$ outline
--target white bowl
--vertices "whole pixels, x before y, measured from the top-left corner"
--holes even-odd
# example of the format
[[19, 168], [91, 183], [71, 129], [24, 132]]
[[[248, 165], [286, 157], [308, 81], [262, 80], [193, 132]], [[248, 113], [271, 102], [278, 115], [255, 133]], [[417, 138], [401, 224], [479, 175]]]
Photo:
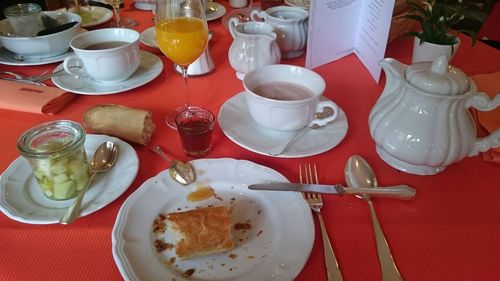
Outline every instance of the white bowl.
[[71, 39], [80, 33], [82, 20], [79, 15], [62, 11], [44, 11], [44, 14], [51, 17], [61, 23], [78, 22], [74, 26], [70, 28], [57, 33], [42, 36], [28, 37], [22, 37], [8, 36], [8, 34], [14, 34], [14, 33], [7, 19], [0, 21], [0, 46], [2, 46], [8, 50], [21, 56], [33, 58], [56, 56], [68, 51]]

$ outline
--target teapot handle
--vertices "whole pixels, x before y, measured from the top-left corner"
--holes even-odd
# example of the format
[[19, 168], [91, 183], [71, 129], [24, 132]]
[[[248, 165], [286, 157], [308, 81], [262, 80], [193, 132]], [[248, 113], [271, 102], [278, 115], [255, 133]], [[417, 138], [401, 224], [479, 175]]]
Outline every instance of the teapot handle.
[[[466, 104], [466, 108], [474, 107], [478, 110], [483, 111], [491, 111], [500, 106], [500, 94], [497, 94], [492, 100], [485, 93], [478, 92], [478, 94], [474, 95], [468, 99]], [[500, 147], [500, 128], [496, 128], [492, 133], [485, 137], [477, 139], [473, 148], [470, 152], [468, 156], [474, 156], [481, 152], [487, 151], [492, 148]]]
[[236, 38], [236, 34], [237, 36], [235, 29], [236, 25], [240, 23], [239, 19], [235, 17], [233, 17], [229, 19], [228, 24], [228, 28], [233, 39]]

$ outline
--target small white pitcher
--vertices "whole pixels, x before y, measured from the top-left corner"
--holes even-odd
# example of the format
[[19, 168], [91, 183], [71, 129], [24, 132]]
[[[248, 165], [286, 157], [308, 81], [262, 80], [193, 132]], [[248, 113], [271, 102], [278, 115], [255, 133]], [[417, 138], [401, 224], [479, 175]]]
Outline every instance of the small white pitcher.
[[275, 6], [264, 11], [254, 10], [249, 14], [252, 21], [258, 21], [257, 17], [270, 24], [274, 27], [278, 37], [277, 41], [284, 58], [295, 58], [301, 56], [304, 52], [307, 41], [308, 21], [308, 11], [297, 7], [283, 6]]
[[276, 41], [277, 36], [272, 26], [266, 23], [260, 22], [248, 22], [240, 23], [237, 18], [231, 18], [228, 22], [229, 31], [234, 39], [230, 47], [228, 54], [230, 64], [236, 71], [236, 76], [241, 80], [246, 74], [252, 70], [265, 65], [274, 64], [278, 64], [281, 59], [281, 53], [278, 45]]

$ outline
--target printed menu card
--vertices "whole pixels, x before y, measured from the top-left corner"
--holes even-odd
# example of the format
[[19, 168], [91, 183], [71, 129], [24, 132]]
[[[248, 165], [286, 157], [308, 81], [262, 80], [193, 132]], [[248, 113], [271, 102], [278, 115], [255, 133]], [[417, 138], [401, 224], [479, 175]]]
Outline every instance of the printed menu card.
[[354, 53], [366, 67], [377, 83], [380, 76], [381, 68], [377, 63], [384, 58], [395, 0], [315, 0], [311, 2], [310, 10], [306, 62], [305, 66], [311, 69]]

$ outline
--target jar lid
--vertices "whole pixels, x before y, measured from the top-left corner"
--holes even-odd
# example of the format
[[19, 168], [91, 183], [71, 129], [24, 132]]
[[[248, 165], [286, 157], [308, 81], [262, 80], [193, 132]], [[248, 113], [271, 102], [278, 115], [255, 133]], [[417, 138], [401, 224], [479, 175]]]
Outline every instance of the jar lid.
[[470, 83], [467, 75], [459, 69], [449, 65], [448, 62], [448, 57], [445, 55], [441, 55], [433, 62], [424, 62], [416, 63], [408, 67], [405, 72], [405, 77], [408, 81], [408, 82], [422, 90], [433, 94], [446, 95], [457, 95], [466, 93], [469, 89]]
[[40, 159], [41, 158], [58, 158], [63, 157], [73, 152], [84, 144], [85, 140], [85, 131], [79, 123], [67, 120], [57, 120], [59, 121], [54, 121], [43, 123], [32, 128], [22, 134], [17, 143], [17, 148], [22, 155], [28, 158]]

